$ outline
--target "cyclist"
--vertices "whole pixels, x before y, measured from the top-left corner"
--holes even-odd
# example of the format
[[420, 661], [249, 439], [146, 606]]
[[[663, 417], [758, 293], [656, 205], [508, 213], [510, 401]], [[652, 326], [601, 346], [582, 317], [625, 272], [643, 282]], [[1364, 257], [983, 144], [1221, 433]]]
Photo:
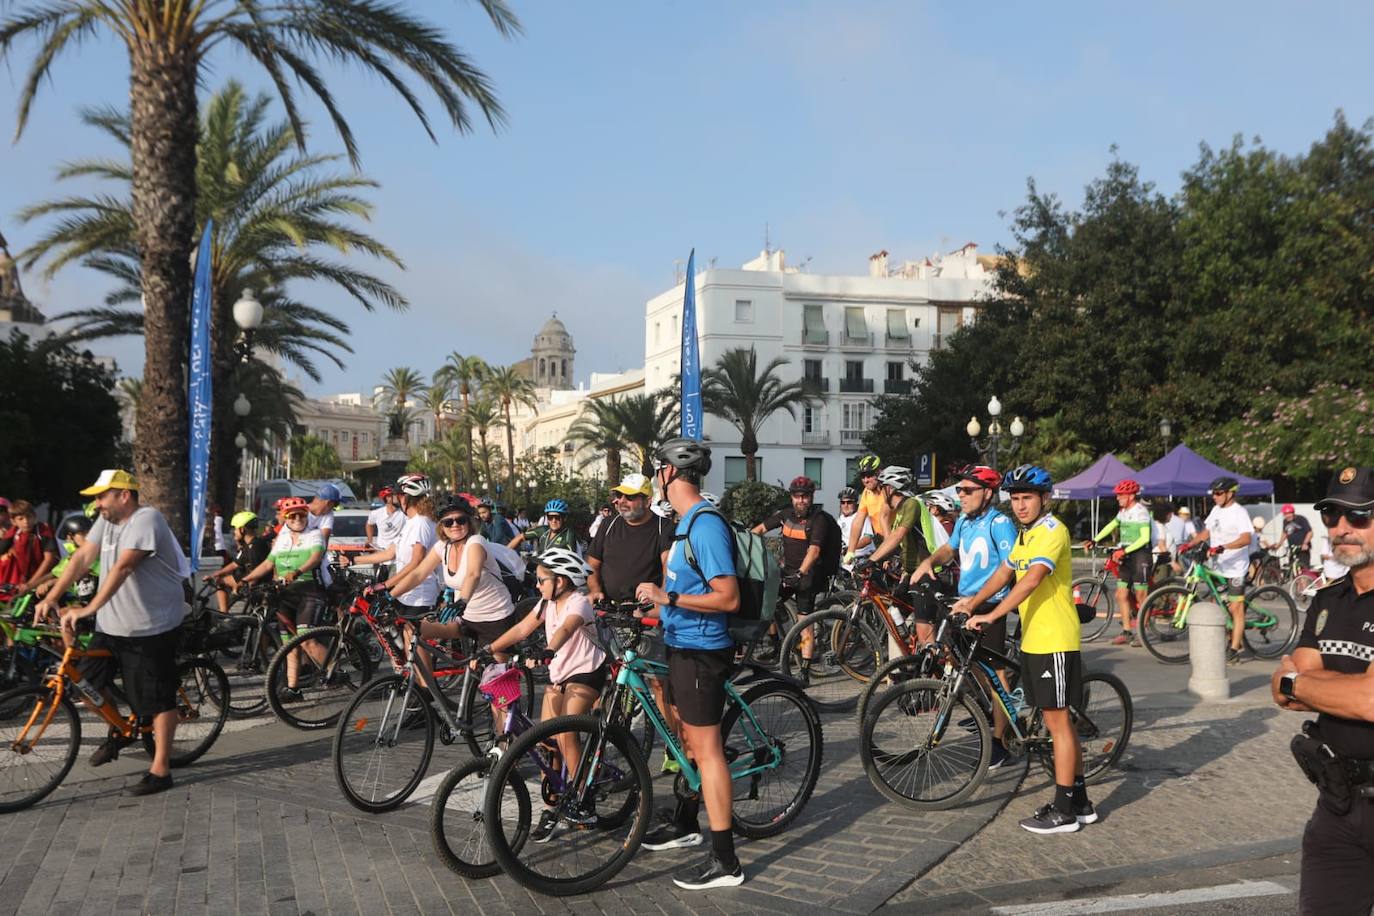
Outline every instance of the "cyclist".
[[[587, 567], [577, 552], [563, 548], [551, 548], [535, 558], [540, 601], [523, 620], [513, 626], [483, 650], [492, 654], [509, 649], [528, 637], [543, 623], [547, 647], [541, 659], [548, 663], [550, 685], [543, 697], [541, 718], [585, 714], [593, 708], [606, 684], [608, 672], [605, 653], [588, 634], [585, 627], [596, 619], [591, 602], [578, 591], [587, 581]], [[566, 772], [576, 772], [582, 750], [574, 733], [563, 733], [556, 736]], [[537, 843], [549, 842], [556, 829], [552, 806], [546, 808], [530, 837]], [[592, 810], [578, 810], [558, 823], [562, 827], [594, 824], [596, 815]]]
[[1119, 546], [1111, 555], [1120, 565], [1115, 594], [1123, 632], [1112, 640], [1113, 645], [1140, 645], [1135, 625], [1137, 611], [1149, 588], [1152, 569], [1151, 556], [1152, 520], [1147, 508], [1139, 499], [1141, 488], [1138, 482], [1132, 479], [1123, 479], [1115, 485], [1114, 492], [1120, 512], [1084, 545], [1090, 549], [1119, 528]]
[[1281, 537], [1275, 546], [1287, 544], [1290, 551], [1294, 556], [1295, 563], [1300, 568], [1310, 568], [1310, 553], [1313, 536], [1313, 530], [1307, 519], [1297, 514], [1294, 504], [1284, 504], [1281, 508], [1283, 523]]
[[21, 593], [29, 591], [41, 581], [58, 561], [58, 546], [51, 527], [38, 521], [31, 503], [22, 499], [13, 501], [9, 512], [13, 528], [6, 534], [7, 545], [0, 557], [0, 584], [12, 584], [21, 586]]
[[384, 486], [376, 494], [383, 504], [369, 513], [365, 526], [368, 548], [382, 551], [396, 543], [407, 518], [400, 506], [399, 494], [390, 486]]
[[[858, 469], [862, 488], [857, 509], [858, 517], [854, 523], [861, 538], [865, 520], [870, 525], [875, 538], [879, 540], [887, 536], [890, 528], [890, 509], [884, 497], [879, 479], [881, 461], [877, 455], [869, 454], [859, 458]], [[851, 527], [851, 536], [845, 546], [844, 563], [852, 565], [857, 555], [857, 545], [859, 538], [855, 536]]]
[[258, 533], [259, 521], [255, 513], [245, 510], [235, 514], [230, 521], [235, 547], [235, 552], [230, 562], [209, 576], [219, 585], [216, 597], [221, 613], [228, 613], [229, 603], [228, 592], [237, 589], [241, 580], [234, 577], [233, 573], [238, 572], [242, 575], [255, 569], [262, 564], [271, 551], [273, 539]]
[[[1008, 563], [1016, 537], [1016, 528], [1013, 522], [995, 506], [1002, 478], [992, 467], [971, 466], [964, 469], [955, 488], [963, 514], [956, 523], [949, 543], [936, 549], [910, 576], [912, 585], [933, 574], [935, 569], [959, 559], [958, 595], [965, 599], [978, 595], [986, 583]], [[1000, 704], [993, 703], [994, 736], [997, 740], [993, 746], [990, 767], [1000, 767], [1009, 756], [1002, 742], [1008, 723]], [[1000, 651], [1006, 645], [1007, 623], [1005, 616], [987, 624], [985, 640], [989, 646]], [[973, 614], [988, 614], [1005, 598], [1010, 586], [1004, 585], [973, 608]], [[924, 642], [934, 637], [929, 625], [918, 623], [918, 632]], [[997, 671], [1004, 688], [1011, 689], [1006, 672], [999, 667]]]
[[[894, 596], [905, 597], [908, 578], [933, 551], [935, 542], [934, 522], [925, 504], [911, 493], [913, 477], [909, 468], [889, 465], [878, 474], [879, 485], [891, 512], [891, 531], [865, 563], [855, 565], [858, 570], [867, 565], [881, 563], [899, 552], [903, 574], [894, 590]], [[927, 642], [933, 635], [934, 613], [919, 602], [915, 608], [918, 618], [916, 625], [919, 638]], [[902, 652], [889, 636], [889, 657], [895, 658]]]
[[700, 864], [676, 874], [673, 883], [688, 890], [740, 885], [745, 878], [734, 848], [732, 828], [733, 788], [720, 728], [726, 698], [725, 685], [734, 667], [735, 645], [728, 628], [729, 616], [740, 607], [740, 589], [736, 575], [734, 536], [726, 522], [701, 498], [700, 483], [711, 467], [711, 448], [691, 439], [675, 438], [658, 447], [653, 456], [656, 481], [680, 518], [668, 558], [663, 587], [651, 580], [639, 584], [635, 593], [640, 600], [657, 604], [668, 653], [668, 699], [681, 726], [683, 741], [701, 776], [701, 797], [680, 800], [673, 817], [644, 838], [644, 849], [659, 850], [699, 845], [702, 841], [697, 821], [704, 798], [711, 834], [711, 851]]
[[[852, 487], [843, 487], [838, 494], [840, 514], [837, 519], [841, 532], [842, 543], [847, 547], [847, 555], [851, 553], [855, 560], [866, 558], [876, 549], [874, 534], [870, 518], [865, 517], [861, 520], [858, 515], [858, 491]], [[852, 570], [854, 560], [841, 564], [847, 570]], [[859, 530], [857, 538], [851, 538], [851, 534], [857, 525]], [[848, 547], [852, 542], [855, 546], [854, 551], [848, 551]]]
[[[925, 503], [933, 518], [938, 524], [935, 530], [936, 537], [940, 542], [939, 546], [947, 543], [960, 514], [958, 502], [943, 490], [931, 490], [922, 495], [922, 499]], [[943, 529], [944, 539], [940, 539], [940, 534]]]
[[1250, 546], [1252, 539], [1252, 523], [1246, 510], [1236, 502], [1239, 484], [1236, 478], [1224, 475], [1213, 480], [1209, 487], [1214, 505], [1204, 522], [1204, 527], [1184, 548], [1188, 549], [1203, 544], [1208, 544], [1208, 555], [1216, 558], [1216, 570], [1228, 580], [1230, 596], [1229, 607], [1232, 618], [1231, 641], [1228, 660], [1239, 661], [1243, 645], [1244, 623], [1244, 592]]
[[500, 513], [492, 500], [488, 497], [483, 497], [478, 501], [477, 511], [480, 524], [480, 534], [491, 543], [507, 544], [516, 537], [517, 532], [508, 520]]
[[309, 505], [309, 528], [320, 530], [323, 543], [327, 550], [335, 522], [334, 511], [342, 500], [342, 493], [335, 484], [327, 483], [319, 487]]
[[577, 537], [567, 520], [570, 505], [560, 497], [548, 500], [544, 507], [544, 524], [534, 525], [510, 539], [506, 546], [518, 550], [522, 544], [531, 544], [535, 554], [539, 555], [555, 547], [577, 552]]
[[952, 610], [968, 614], [1016, 581], [991, 611], [973, 614], [966, 623], [969, 629], [981, 630], [1019, 608], [1021, 617], [1021, 681], [1027, 704], [1040, 708], [1053, 742], [1055, 799], [1019, 823], [1022, 828], [1038, 835], [1074, 832], [1099, 818], [1086, 794], [1081, 746], [1069, 707], [1082, 707], [1082, 671], [1079, 621], [1071, 592], [1072, 566], [1071, 542], [1067, 527], [1049, 512], [1049, 495], [1054, 487], [1048, 471], [1033, 465], [1021, 465], [1005, 475], [1001, 486], [1009, 492], [1012, 509], [1021, 530], [1008, 559], [973, 596], [959, 599]]
[[1165, 524], [1165, 541], [1169, 551], [1171, 568], [1177, 574], [1182, 574], [1184, 567], [1179, 555], [1196, 534], [1196, 526], [1191, 518], [1191, 510], [1186, 506], [1179, 506], [1173, 513]]
[[[755, 535], [782, 528], [782, 576], [779, 598], [794, 597], [799, 617], [814, 612], [816, 594], [824, 590], [827, 583], [817, 581], [816, 571], [830, 527], [828, 514], [814, 507], [815, 483], [805, 475], [793, 479], [788, 487], [792, 508], [773, 513], [752, 529]], [[809, 627], [801, 635], [802, 673], [805, 678], [813, 653], [814, 639]], [[777, 635], [774, 629], [770, 636], [776, 644]]]
[[[393, 573], [373, 588], [378, 591], [393, 589], [407, 574], [419, 569], [436, 542], [437, 538], [431, 482], [427, 476], [419, 474], [407, 474], [398, 479], [396, 486], [400, 493], [406, 521], [396, 543], [387, 549], [351, 558], [342, 554], [339, 559], [341, 566], [394, 563]], [[431, 568], [429, 572], [406, 580], [406, 587], [395, 591], [399, 601], [409, 607], [433, 607], [439, 596], [439, 586]]]
[[[93, 526], [91, 520], [84, 515], [75, 515], [64, 520], [57, 533], [64, 543], [66, 554], [43, 580], [36, 584], [33, 590], [38, 598], [46, 596], [71, 563], [74, 554], [86, 544], [88, 534]], [[88, 600], [97, 592], [100, 565], [97, 559], [67, 592], [67, 597]]]

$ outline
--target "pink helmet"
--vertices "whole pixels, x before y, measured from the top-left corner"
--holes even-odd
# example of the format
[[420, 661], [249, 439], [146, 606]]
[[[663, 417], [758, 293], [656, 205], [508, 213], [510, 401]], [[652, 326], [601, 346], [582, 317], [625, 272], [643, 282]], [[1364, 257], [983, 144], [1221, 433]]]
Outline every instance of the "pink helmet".
[[1292, 504], [1284, 504], [1281, 508], [1281, 514], [1295, 514], [1295, 506]]

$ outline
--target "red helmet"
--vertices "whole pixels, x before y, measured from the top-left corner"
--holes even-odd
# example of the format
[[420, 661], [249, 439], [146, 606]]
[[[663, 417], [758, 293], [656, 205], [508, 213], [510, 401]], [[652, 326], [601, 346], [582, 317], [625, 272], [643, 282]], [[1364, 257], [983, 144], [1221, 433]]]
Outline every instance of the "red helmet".
[[1290, 514], [1295, 513], [1295, 506], [1292, 504], [1284, 504], [1281, 508], [1281, 514]]
[[383, 499], [390, 497], [394, 492], [392, 486], [383, 486], [377, 493], [377, 497]]
[[287, 497], [280, 499], [277, 503], [277, 510], [284, 516], [290, 513], [297, 512], [308, 512], [309, 504], [306, 500], [300, 497]]
[[814, 494], [816, 487], [815, 483], [808, 477], [803, 475], [797, 477], [792, 480], [789, 486], [789, 493], [804, 493], [809, 495]]
[[995, 490], [1000, 488], [1002, 477], [995, 469], [987, 466], [979, 465], [968, 468], [961, 474], [959, 479], [982, 485], [986, 488]]
[[1113, 491], [1115, 495], [1138, 495], [1141, 491], [1141, 487], [1139, 483], [1132, 479], [1123, 479], [1116, 484]]

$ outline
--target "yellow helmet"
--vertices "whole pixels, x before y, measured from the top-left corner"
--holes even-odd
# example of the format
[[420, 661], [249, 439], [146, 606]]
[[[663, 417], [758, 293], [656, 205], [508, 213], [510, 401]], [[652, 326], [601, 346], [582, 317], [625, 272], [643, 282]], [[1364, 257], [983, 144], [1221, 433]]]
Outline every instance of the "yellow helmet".
[[247, 510], [239, 512], [232, 516], [230, 523], [231, 528], [236, 529], [257, 523], [257, 517], [255, 513]]

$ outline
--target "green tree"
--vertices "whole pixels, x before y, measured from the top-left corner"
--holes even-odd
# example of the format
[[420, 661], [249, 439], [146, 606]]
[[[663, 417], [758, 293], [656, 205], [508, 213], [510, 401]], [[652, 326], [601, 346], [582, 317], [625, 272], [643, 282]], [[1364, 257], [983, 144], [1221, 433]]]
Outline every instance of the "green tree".
[[492, 367], [484, 380], [484, 392], [500, 405], [506, 436], [506, 458], [508, 466], [507, 485], [513, 493], [515, 487], [516, 456], [514, 451], [512, 409], [518, 404], [534, 409], [537, 405], [534, 383], [512, 366]]
[[333, 445], [314, 435], [294, 436], [290, 443], [293, 473], [297, 477], [305, 479], [335, 478], [343, 475], [342, 461]]
[[652, 476], [652, 453], [663, 442], [676, 436], [679, 421], [677, 403], [666, 391], [653, 394], [636, 394], [612, 401], [618, 429], [626, 449], [637, 459], [640, 473]]
[[0, 337], [0, 469], [0, 492], [37, 503], [50, 502], [56, 507], [75, 505], [81, 500], [76, 491], [90, 484], [116, 453], [122, 434], [119, 403], [112, 391], [116, 384], [112, 373], [95, 362], [91, 355], [66, 345], [34, 344], [24, 334], [15, 334], [7, 340]]
[[[456, 386], [462, 403], [462, 410], [466, 411], [473, 394], [490, 371], [490, 367], [480, 356], [463, 356], [456, 351], [449, 353], [444, 365], [436, 373], [436, 379], [441, 372], [444, 378]], [[471, 475], [474, 465], [473, 444], [471, 426], [466, 433], [467, 467]]]
[[390, 438], [408, 440], [408, 428], [415, 416], [413, 408], [408, 407], [408, 403], [426, 389], [421, 373], [409, 367], [396, 367], [387, 371], [382, 380], [380, 395], [381, 403], [388, 416], [388, 434]]
[[722, 498], [722, 510], [729, 518], [750, 526], [757, 524], [773, 513], [790, 506], [790, 499], [787, 492], [780, 487], [760, 481], [750, 481], [746, 480], [728, 488]]
[[483, 392], [464, 409], [463, 417], [468, 426], [478, 437], [479, 448], [475, 458], [483, 471], [484, 486], [489, 489], [495, 485], [496, 479], [493, 475], [493, 448], [499, 456], [499, 448], [488, 441], [491, 428], [501, 423], [501, 409], [494, 399]]
[[622, 450], [626, 449], [626, 438], [621, 425], [622, 419], [613, 398], [588, 398], [584, 403], [578, 418], [568, 429], [568, 440], [590, 453], [583, 465], [595, 462], [600, 457], [604, 458], [607, 481], [619, 481], [621, 477]]
[[702, 396], [704, 409], [734, 425], [741, 435], [740, 448], [746, 463], [746, 479], [757, 480], [758, 431], [773, 414], [783, 411], [795, 419], [797, 408], [813, 403], [814, 397], [802, 381], [783, 382], [776, 371], [790, 361], [777, 356], [760, 369], [755, 348], [734, 348], [721, 355], [715, 364], [703, 373]]
[[435, 437], [437, 439], [443, 435], [445, 422], [452, 408], [452, 385], [437, 372], [429, 385], [425, 388], [422, 400], [426, 410], [432, 418]]
[[[187, 532], [187, 405], [182, 371], [185, 364], [191, 272], [187, 256], [195, 242], [196, 192], [197, 91], [210, 50], [228, 44], [259, 64], [274, 83], [300, 145], [306, 137], [293, 87], [305, 86], [323, 105], [355, 166], [359, 158], [355, 139], [315, 61], [325, 58], [357, 64], [389, 85], [414, 113], [427, 133], [434, 137], [426, 109], [404, 74], [428, 87], [457, 131], [470, 130], [472, 105], [495, 127], [504, 116], [485, 75], [435, 27], [412, 15], [403, 5], [326, 0], [270, 5], [234, 0], [228, 3], [108, 2], [101, 0], [46, 0], [8, 5], [8, 15], [0, 21], [0, 62], [13, 63], [18, 41], [33, 38], [38, 45], [19, 93], [17, 134], [22, 134], [38, 89], [48, 80], [62, 51], [104, 33], [122, 41], [128, 51], [134, 228], [147, 318], [145, 334], [145, 410], [141, 410], [135, 462], [147, 501], [163, 509], [174, 531]], [[502, 0], [478, 0], [492, 23], [503, 36], [518, 32], [518, 22]]]

